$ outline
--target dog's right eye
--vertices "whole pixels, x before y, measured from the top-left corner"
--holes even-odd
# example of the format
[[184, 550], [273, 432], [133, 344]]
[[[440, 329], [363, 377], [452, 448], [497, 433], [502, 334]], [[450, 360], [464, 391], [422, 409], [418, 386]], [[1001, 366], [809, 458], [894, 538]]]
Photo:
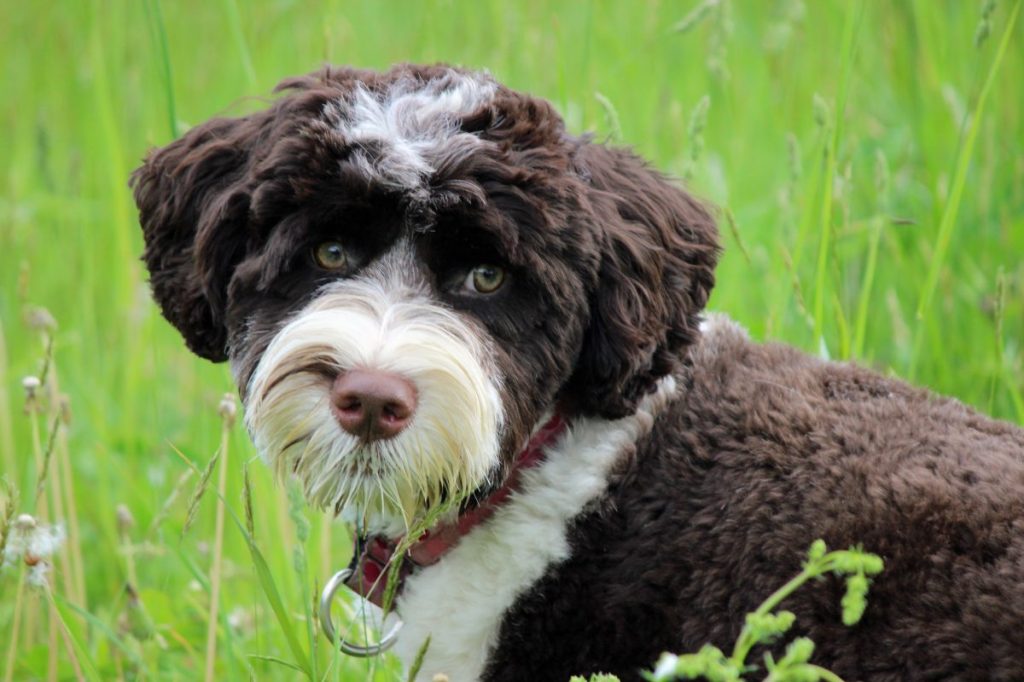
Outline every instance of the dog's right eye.
[[335, 271], [340, 270], [346, 267], [348, 263], [348, 259], [346, 251], [343, 245], [339, 241], [331, 240], [320, 244], [314, 249], [313, 254], [314, 259], [317, 265], [323, 269]]
[[504, 284], [506, 276], [503, 268], [493, 265], [486, 264], [479, 265], [469, 271], [464, 282], [463, 287], [465, 290], [485, 295], [493, 294]]

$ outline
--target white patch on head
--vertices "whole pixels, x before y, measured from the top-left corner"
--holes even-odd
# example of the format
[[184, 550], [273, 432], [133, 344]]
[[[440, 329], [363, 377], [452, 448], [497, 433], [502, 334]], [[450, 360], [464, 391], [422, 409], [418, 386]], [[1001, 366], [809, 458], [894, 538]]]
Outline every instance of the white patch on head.
[[[249, 384], [246, 401], [246, 423], [259, 453], [282, 476], [294, 472], [311, 504], [340, 511], [342, 517], [369, 533], [399, 536], [417, 517], [438, 504], [442, 491], [455, 499], [482, 485], [498, 461], [503, 415], [497, 372], [485, 362], [490, 354], [480, 334], [455, 313], [434, 303], [407, 275], [413, 271], [407, 247], [400, 245], [361, 278], [333, 282], [279, 331], [261, 358]], [[393, 438], [365, 444], [342, 429], [331, 412], [329, 398], [332, 380], [315, 366], [344, 370], [355, 368], [379, 370], [398, 375], [414, 383], [419, 401], [410, 424]]]
[[459, 130], [460, 119], [477, 111], [492, 99], [497, 89], [496, 83], [485, 74], [475, 73], [465, 74], [452, 71], [443, 77], [423, 83], [410, 79], [399, 79], [381, 93], [373, 92], [361, 84], [354, 88], [350, 101], [331, 103], [325, 112], [335, 123], [347, 142], [355, 147], [352, 158], [368, 176], [391, 186], [407, 189], [419, 189], [435, 170], [435, 162], [441, 157], [479, 146], [481, 142], [477, 135]]
[[661, 379], [657, 391], [645, 398], [637, 412], [620, 420], [584, 419], [576, 421], [556, 444], [548, 448], [543, 463], [523, 472], [522, 485], [488, 521], [472, 530], [440, 561], [409, 576], [395, 607], [404, 622], [395, 650], [408, 667], [429, 635], [431, 640], [417, 679], [428, 680], [440, 672], [453, 681], [468, 682], [479, 679], [498, 638], [500, 625], [507, 610], [553, 565], [570, 557], [567, 525], [606, 490], [609, 475], [627, 448], [652, 429], [654, 419], [676, 395], [676, 381], [670, 376]]

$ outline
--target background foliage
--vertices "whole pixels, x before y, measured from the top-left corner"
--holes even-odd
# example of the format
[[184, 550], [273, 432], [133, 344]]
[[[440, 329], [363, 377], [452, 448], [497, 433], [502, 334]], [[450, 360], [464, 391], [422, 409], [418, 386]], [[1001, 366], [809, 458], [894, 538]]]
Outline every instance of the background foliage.
[[[182, 535], [194, 474], [162, 513], [189, 461], [202, 470], [220, 444], [219, 400], [232, 386], [227, 369], [192, 358], [150, 301], [140, 261], [141, 241], [126, 179], [148, 148], [215, 114], [242, 113], [262, 105], [277, 80], [331, 62], [383, 68], [396, 61], [446, 61], [488, 69], [508, 85], [552, 99], [572, 129], [627, 143], [721, 207], [725, 253], [711, 307], [732, 314], [758, 338], [784, 341], [839, 359], [854, 359], [957, 397], [999, 417], [1024, 422], [1022, 339], [1024, 328], [1024, 35], [1019, 21], [999, 54], [1015, 2], [908, 0], [900, 3], [779, 0], [656, 2], [258, 2], [20, 2], [0, 0], [0, 121], [0, 466], [22, 501], [0, 494], [11, 512], [30, 512], [40, 468], [33, 457], [49, 448], [51, 424], [57, 424], [42, 517], [64, 521], [71, 537], [55, 560], [52, 587], [82, 654], [102, 678], [193, 679], [205, 671], [211, 591], [219, 592], [214, 673], [226, 679], [294, 677], [296, 672], [264, 657], [298, 660], [272, 610], [245, 540], [229, 517], [219, 542], [213, 492], [199, 502], [194, 527]], [[348, 559], [346, 532], [289, 502], [261, 465], [251, 468], [254, 530], [298, 642], [307, 652], [317, 636], [308, 623], [311, 591]], [[73, 675], [76, 668], [42, 594], [20, 589], [17, 566], [0, 573], [0, 643], [18, 642], [0, 653], [0, 672], [14, 679]], [[224, 500], [241, 515], [242, 465], [255, 456], [241, 428], [230, 430]], [[21, 377], [41, 374], [50, 337], [55, 341], [38, 409], [24, 415]], [[364, 679], [363, 662], [334, 664], [322, 645], [309, 663], [339, 679]], [[65, 393], [71, 420], [54, 420]], [[58, 324], [53, 332], [34, 305], [46, 308]], [[395, 676], [388, 663], [378, 663], [381, 680]], [[306, 542], [299, 518], [313, 522]]]

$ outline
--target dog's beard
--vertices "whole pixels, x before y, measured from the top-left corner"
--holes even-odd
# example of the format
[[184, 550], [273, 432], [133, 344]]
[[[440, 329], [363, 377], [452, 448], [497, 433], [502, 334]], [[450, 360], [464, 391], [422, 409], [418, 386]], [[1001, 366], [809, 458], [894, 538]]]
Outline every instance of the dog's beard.
[[[247, 391], [246, 424], [262, 457], [283, 477], [291, 473], [298, 477], [311, 504], [335, 511], [364, 532], [398, 536], [446, 502], [457, 502], [484, 483], [497, 464], [503, 417], [495, 372], [484, 367], [485, 345], [473, 329], [453, 313], [408, 288], [391, 291], [372, 281], [346, 281], [329, 286], [274, 337], [254, 372]], [[330, 405], [331, 376], [354, 367], [394, 373], [414, 383], [419, 400], [410, 424], [393, 438], [367, 442], [344, 431], [333, 416]]]

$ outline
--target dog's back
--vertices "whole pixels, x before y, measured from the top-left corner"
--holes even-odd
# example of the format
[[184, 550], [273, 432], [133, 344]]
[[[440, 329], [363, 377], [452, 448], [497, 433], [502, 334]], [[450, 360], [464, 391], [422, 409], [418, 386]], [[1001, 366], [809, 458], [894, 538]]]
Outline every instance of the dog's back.
[[815, 661], [847, 679], [1020, 679], [1024, 649], [1024, 430], [988, 419], [953, 400], [940, 398], [856, 366], [823, 362], [782, 345], [754, 345], [734, 324], [717, 319], [705, 333], [680, 381], [679, 395], [602, 498], [571, 529], [572, 558], [554, 569], [509, 611], [488, 670], [491, 680], [565, 679], [571, 674], [604, 670], [632, 680], [663, 651], [695, 651], [708, 641], [726, 650], [739, 634], [744, 615], [799, 571], [808, 546], [817, 537], [837, 548], [859, 545], [883, 557], [887, 567], [871, 586], [867, 610], [860, 624], [847, 629], [841, 622], [842, 583], [832, 578], [803, 587], [783, 604], [798, 616], [795, 629], [817, 642]]

